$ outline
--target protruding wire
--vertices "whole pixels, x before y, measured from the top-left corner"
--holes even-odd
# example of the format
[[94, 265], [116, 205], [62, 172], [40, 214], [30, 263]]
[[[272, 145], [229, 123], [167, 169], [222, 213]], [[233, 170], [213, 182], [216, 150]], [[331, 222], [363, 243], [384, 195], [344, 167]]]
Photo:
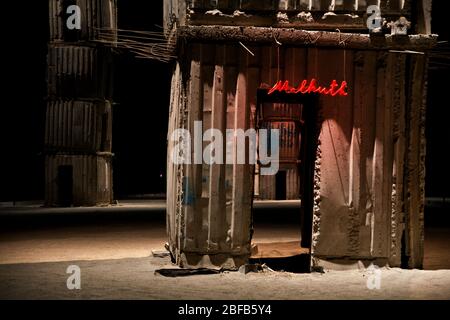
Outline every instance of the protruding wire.
[[240, 41], [239, 40], [239, 44], [249, 53], [253, 56], [255, 56], [255, 54], [247, 47]]

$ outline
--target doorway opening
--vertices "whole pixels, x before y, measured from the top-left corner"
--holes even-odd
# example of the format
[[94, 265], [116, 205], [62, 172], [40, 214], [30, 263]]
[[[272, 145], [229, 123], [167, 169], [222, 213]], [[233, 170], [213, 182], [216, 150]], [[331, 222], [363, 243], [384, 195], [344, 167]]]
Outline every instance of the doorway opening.
[[275, 190], [276, 194], [275, 197], [276, 200], [285, 200], [286, 198], [286, 171], [282, 170], [284, 171], [278, 171], [278, 172], [275, 176]]
[[66, 207], [70, 207], [73, 203], [73, 167], [70, 165], [62, 165], [58, 167], [57, 177], [58, 193], [58, 202], [59, 206]]
[[[278, 129], [280, 134], [279, 143], [279, 170], [274, 176], [255, 176], [255, 189], [258, 193], [255, 197], [253, 212], [253, 224], [252, 253], [250, 261], [256, 263], [266, 263], [271, 269], [295, 272], [310, 272], [310, 253], [312, 230], [313, 186], [314, 165], [317, 145], [317, 118], [318, 100], [316, 95], [301, 95], [282, 93], [268, 94], [266, 89], [259, 89], [257, 97], [256, 129]], [[261, 171], [257, 167], [256, 174]]]

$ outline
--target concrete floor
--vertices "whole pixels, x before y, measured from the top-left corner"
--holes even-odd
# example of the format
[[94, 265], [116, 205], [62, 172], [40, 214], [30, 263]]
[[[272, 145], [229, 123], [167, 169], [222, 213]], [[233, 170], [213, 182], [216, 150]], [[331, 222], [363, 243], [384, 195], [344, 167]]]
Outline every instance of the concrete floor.
[[[150, 204], [129, 203], [119, 208], [38, 209], [26, 208], [0, 209], [0, 299], [16, 298], [35, 299], [107, 298], [116, 299], [212, 299], [342, 299], [349, 298], [364, 299], [368, 298], [407, 299], [425, 298], [450, 299], [450, 229], [439, 223], [426, 229], [424, 270], [382, 269], [382, 284], [380, 290], [369, 290], [366, 285], [368, 270], [331, 272], [323, 274], [295, 274], [284, 272], [276, 272], [243, 275], [237, 272], [177, 278], [168, 278], [153, 274], [156, 269], [173, 267], [168, 258], [151, 258], [151, 250], [162, 250], [166, 241], [163, 202], [154, 201]], [[299, 237], [298, 221], [292, 217], [292, 203], [278, 209], [276, 222], [269, 214], [275, 206], [269, 203], [256, 206], [254, 242], [264, 243], [276, 241], [297, 241]], [[82, 290], [68, 290], [66, 286], [66, 268], [73, 264], [80, 266], [82, 273]]]

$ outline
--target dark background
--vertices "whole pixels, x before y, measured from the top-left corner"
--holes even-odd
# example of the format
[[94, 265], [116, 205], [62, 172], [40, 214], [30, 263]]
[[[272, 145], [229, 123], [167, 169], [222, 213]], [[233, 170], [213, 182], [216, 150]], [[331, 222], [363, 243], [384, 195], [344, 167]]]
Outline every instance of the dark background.
[[[165, 193], [166, 151], [166, 142], [172, 65], [148, 59], [138, 59], [128, 53], [116, 55], [114, 87], [114, 101], [119, 104], [113, 109], [113, 151], [115, 155], [113, 164], [114, 184], [114, 198], [122, 197], [131, 194]], [[118, 27], [124, 29], [162, 31], [163, 19], [162, 1], [122, 0], [118, 0]]]
[[[3, 60], [8, 76], [4, 78], [8, 87], [3, 96], [0, 112], [0, 153], [1, 157], [0, 174], [0, 201], [25, 200], [39, 200], [44, 198], [44, 165], [43, 144], [45, 127], [46, 91], [46, 61], [48, 37], [48, 0], [6, 3], [8, 9], [2, 10], [4, 15], [9, 11], [14, 17], [16, 12], [21, 12], [20, 19], [9, 21], [3, 30], [7, 38], [8, 47], [3, 46], [2, 53], [8, 56]], [[170, 87], [172, 65], [146, 59], [137, 59], [127, 52], [119, 52], [115, 56], [114, 68], [113, 149], [115, 156], [113, 160], [114, 198], [121, 198], [129, 195], [165, 192], [166, 141]], [[163, 14], [162, 1], [118, 0], [118, 27], [124, 29], [161, 31]]]
[[[428, 71], [428, 80], [426, 126], [427, 149], [426, 166], [426, 197], [450, 197], [450, 127], [449, 123], [450, 115], [450, 104], [448, 98], [449, 91], [450, 65], [450, 47], [449, 20], [448, 15], [450, 11], [447, 1], [434, 0], [432, 10], [432, 32], [439, 35], [439, 41], [446, 41], [446, 43], [439, 43], [433, 52], [430, 61], [430, 67]], [[442, 55], [447, 58], [439, 58], [435, 55]]]
[[[44, 199], [44, 158], [42, 153], [45, 121], [46, 71], [46, 60], [48, 36], [48, 0], [38, 0], [25, 2], [11, 1], [2, 4], [2, 31], [3, 35], [2, 54], [2, 96], [0, 112], [0, 201]], [[172, 65], [149, 60], [137, 59], [126, 53], [115, 56], [114, 112], [113, 116], [114, 190], [115, 199], [129, 195], [165, 192], [166, 138]], [[450, 197], [450, 175], [449, 162], [450, 137], [448, 120], [450, 115], [448, 96], [448, 81], [450, 69], [447, 48], [447, 59], [432, 58], [429, 73], [427, 121], [426, 197]], [[160, 30], [162, 23], [162, 1], [118, 0], [118, 28], [129, 29]], [[441, 41], [449, 39], [445, 1], [433, 1], [432, 33], [439, 33]], [[449, 47], [442, 43], [438, 48]]]

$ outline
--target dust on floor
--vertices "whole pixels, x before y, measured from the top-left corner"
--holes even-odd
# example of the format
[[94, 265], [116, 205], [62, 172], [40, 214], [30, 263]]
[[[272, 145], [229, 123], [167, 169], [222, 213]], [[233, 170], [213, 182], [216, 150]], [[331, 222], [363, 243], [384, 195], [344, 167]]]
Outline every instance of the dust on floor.
[[[339, 271], [332, 271], [324, 273], [297, 274], [282, 272], [249, 273], [229, 272], [212, 275], [198, 275], [185, 277], [169, 278], [155, 274], [156, 269], [174, 267], [168, 258], [145, 257], [108, 260], [74, 261], [41, 263], [7, 264], [0, 265], [0, 299], [211, 299], [360, 299], [450, 299], [450, 270], [406, 270], [395, 268], [381, 268], [380, 289], [369, 289], [367, 285], [368, 279], [371, 274], [369, 270]], [[78, 265], [81, 271], [81, 290], [67, 290], [67, 280], [70, 275], [66, 272], [68, 265]]]

